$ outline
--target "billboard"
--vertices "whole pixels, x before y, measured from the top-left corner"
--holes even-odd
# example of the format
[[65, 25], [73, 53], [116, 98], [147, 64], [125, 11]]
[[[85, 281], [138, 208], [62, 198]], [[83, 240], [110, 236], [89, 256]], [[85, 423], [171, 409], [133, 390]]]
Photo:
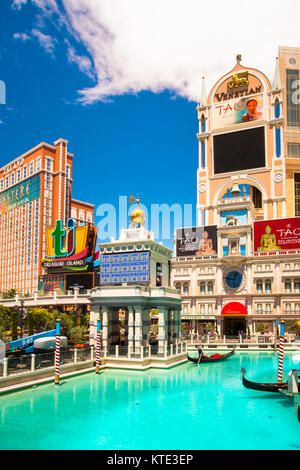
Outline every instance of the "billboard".
[[182, 228], [176, 229], [176, 257], [185, 256], [206, 256], [217, 255], [217, 225], [212, 226], [194, 227]]
[[213, 136], [213, 143], [214, 165], [214, 173], [216, 174], [249, 169], [265, 167], [265, 131], [264, 127], [256, 127], [250, 129], [226, 133]]
[[46, 276], [40, 276], [39, 278], [38, 293], [39, 296], [44, 296], [51, 295], [56, 289], [59, 295], [63, 295], [65, 292], [64, 276], [62, 275], [48, 275]]
[[150, 282], [150, 252], [133, 252], [135, 253], [106, 254], [101, 255], [100, 268], [100, 285], [107, 285], [127, 283], [137, 283]]
[[221, 128], [246, 122], [255, 121], [264, 119], [264, 109], [263, 94], [259, 94], [231, 100], [221, 103], [215, 103], [213, 106], [213, 128]]
[[2, 214], [9, 210], [11, 210], [22, 205], [32, 201], [40, 197], [40, 174], [33, 176], [22, 182], [17, 184], [9, 189], [2, 192], [0, 196], [0, 200], [1, 212]]
[[253, 226], [254, 234], [253, 238], [254, 242], [254, 252], [258, 252], [263, 253], [263, 252], [282, 251], [300, 249], [300, 216], [295, 218], [277, 219], [272, 220], [256, 221]]

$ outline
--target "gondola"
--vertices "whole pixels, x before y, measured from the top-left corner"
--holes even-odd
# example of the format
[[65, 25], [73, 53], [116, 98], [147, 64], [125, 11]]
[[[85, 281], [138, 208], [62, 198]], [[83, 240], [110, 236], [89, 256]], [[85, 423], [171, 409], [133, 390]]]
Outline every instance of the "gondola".
[[213, 355], [209, 357], [205, 355], [202, 355], [199, 361], [199, 357], [192, 357], [187, 354], [187, 357], [189, 361], [196, 363], [211, 363], [220, 362], [225, 360], [234, 354], [235, 350], [235, 348], [233, 348], [230, 352], [222, 355], [218, 354], [213, 354]]
[[243, 367], [241, 370], [242, 375], [242, 379], [243, 385], [247, 388], [260, 391], [271, 392], [279, 392], [279, 390], [284, 390], [288, 389], [288, 384], [287, 382], [281, 383], [265, 383], [253, 382], [246, 379], [244, 375], [246, 371]]

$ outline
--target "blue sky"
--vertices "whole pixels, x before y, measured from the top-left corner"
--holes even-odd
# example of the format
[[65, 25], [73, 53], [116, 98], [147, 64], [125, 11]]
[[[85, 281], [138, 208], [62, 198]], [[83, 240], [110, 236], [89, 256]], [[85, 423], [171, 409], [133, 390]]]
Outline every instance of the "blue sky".
[[[56, 49], [54, 57], [42, 48], [37, 41], [23, 41], [12, 38], [15, 32], [26, 30], [26, 25], [32, 25], [32, 17], [37, 11], [32, 5], [26, 5], [18, 12], [1, 2], [0, 37], [1, 42], [0, 63], [0, 79], [6, 82], [6, 105], [0, 105], [1, 166], [43, 141], [53, 144], [60, 137], [69, 139], [68, 150], [74, 154], [73, 177], [73, 197], [96, 204], [109, 203], [118, 207], [119, 196], [141, 195], [141, 200], [148, 208], [153, 203], [159, 204], [164, 203], [171, 205], [175, 203], [195, 205], [196, 195], [197, 145], [196, 133], [198, 125], [197, 121], [196, 104], [167, 91], [157, 94], [148, 91], [113, 97], [107, 102], [98, 102], [88, 105], [76, 104], [77, 89], [91, 85], [91, 79], [80, 71], [75, 64], [69, 64], [62, 47]], [[172, 246], [171, 240], [163, 240], [167, 246]]]
[[[238, 51], [236, 45], [236, 28], [227, 28], [224, 36], [224, 2], [217, 0], [204, 7], [202, 2], [191, 0], [188, 5], [180, 0], [153, 2], [146, 0], [24, 0], [1, 0], [0, 5], [0, 79], [6, 83], [6, 104], [0, 104], [1, 166], [43, 141], [53, 144], [60, 137], [69, 140], [68, 150], [74, 154], [73, 179], [73, 197], [98, 205], [106, 203], [118, 206], [119, 196], [141, 195], [141, 199], [150, 211], [150, 204], [193, 204], [192, 224], [196, 222], [196, 172], [198, 164], [197, 119], [196, 105], [200, 97], [202, 74], [206, 76], [208, 90], [219, 77], [234, 66], [236, 53], [242, 53], [248, 65], [260, 68], [272, 77], [278, 45], [300, 45], [298, 29], [292, 25], [299, 16], [299, 5], [296, 1], [286, 0], [286, 12], [293, 6], [297, 11], [278, 35], [274, 37], [274, 21], [286, 17], [275, 4], [281, 5], [280, 0], [274, 0], [274, 11], [255, 0], [260, 10], [257, 27], [264, 25], [258, 38], [239, 37]], [[199, 27], [201, 16], [214, 19], [215, 35], [211, 36], [210, 23], [201, 21], [201, 33]], [[240, 2], [240, 7], [231, 19], [232, 23], [247, 10], [245, 2]], [[172, 237], [167, 240], [159, 236], [166, 245], [172, 247]], [[264, 45], [264, 51], [258, 49], [260, 40]], [[216, 6], [220, 14], [215, 16]]]

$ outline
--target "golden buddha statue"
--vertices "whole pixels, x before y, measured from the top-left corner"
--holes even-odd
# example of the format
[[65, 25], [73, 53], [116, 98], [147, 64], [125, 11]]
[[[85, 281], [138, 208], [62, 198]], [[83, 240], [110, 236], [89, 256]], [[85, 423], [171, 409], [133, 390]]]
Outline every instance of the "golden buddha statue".
[[260, 245], [256, 250], [262, 252], [276, 250], [281, 250], [281, 249], [276, 243], [276, 235], [271, 233], [271, 228], [270, 226], [266, 226], [265, 231], [265, 233], [261, 236]]

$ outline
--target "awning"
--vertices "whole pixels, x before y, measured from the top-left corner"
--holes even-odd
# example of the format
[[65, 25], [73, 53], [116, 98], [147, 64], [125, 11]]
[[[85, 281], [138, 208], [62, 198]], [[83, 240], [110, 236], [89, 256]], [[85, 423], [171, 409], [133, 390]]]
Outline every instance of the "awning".
[[230, 302], [224, 306], [221, 312], [221, 315], [232, 316], [243, 316], [248, 315], [248, 313], [247, 309], [244, 305], [239, 302]]
[[182, 320], [204, 320], [208, 321], [215, 320], [215, 316], [202, 315], [198, 315], [190, 314], [192, 315], [182, 314], [181, 317]]

